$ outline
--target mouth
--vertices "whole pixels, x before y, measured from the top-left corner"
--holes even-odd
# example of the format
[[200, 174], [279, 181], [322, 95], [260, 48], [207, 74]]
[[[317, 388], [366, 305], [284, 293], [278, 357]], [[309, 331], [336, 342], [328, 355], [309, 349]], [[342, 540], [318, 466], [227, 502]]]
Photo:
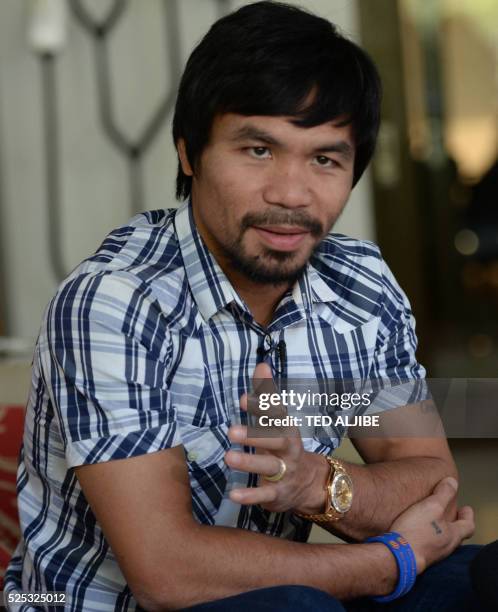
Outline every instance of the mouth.
[[295, 250], [310, 234], [309, 230], [296, 226], [288, 226], [266, 225], [264, 226], [253, 226], [253, 228], [264, 242], [273, 249], [282, 251]]

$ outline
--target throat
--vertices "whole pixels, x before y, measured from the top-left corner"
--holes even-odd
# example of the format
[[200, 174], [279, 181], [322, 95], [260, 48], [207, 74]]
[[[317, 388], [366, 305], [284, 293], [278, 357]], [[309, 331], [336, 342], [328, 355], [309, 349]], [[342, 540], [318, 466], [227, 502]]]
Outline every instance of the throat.
[[283, 296], [289, 287], [287, 286], [269, 286], [256, 288], [243, 288], [237, 287], [237, 291], [248, 307], [256, 322], [260, 325], [265, 328], [271, 323], [275, 311]]

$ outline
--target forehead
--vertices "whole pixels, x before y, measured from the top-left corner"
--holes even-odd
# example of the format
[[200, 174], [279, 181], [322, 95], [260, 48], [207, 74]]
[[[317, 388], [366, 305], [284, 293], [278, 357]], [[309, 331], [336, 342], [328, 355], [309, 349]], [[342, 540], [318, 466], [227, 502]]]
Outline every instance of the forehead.
[[354, 150], [354, 142], [351, 124], [340, 126], [340, 119], [311, 127], [300, 127], [292, 123], [295, 117], [254, 115], [248, 116], [231, 113], [226, 113], [214, 117], [211, 133], [211, 143], [221, 140], [233, 141], [244, 140], [257, 139], [253, 136], [258, 133], [273, 137], [274, 140], [283, 145], [308, 145], [315, 148], [337, 141], [347, 142]]

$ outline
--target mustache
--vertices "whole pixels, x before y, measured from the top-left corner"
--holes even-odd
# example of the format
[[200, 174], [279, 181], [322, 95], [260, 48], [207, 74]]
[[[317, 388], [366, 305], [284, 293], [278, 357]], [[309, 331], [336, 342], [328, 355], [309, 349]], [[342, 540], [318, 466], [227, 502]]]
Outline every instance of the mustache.
[[308, 230], [314, 237], [318, 238], [323, 235], [324, 231], [323, 226], [321, 222], [311, 217], [306, 213], [302, 211], [279, 211], [273, 210], [262, 213], [248, 213], [242, 218], [241, 225], [242, 232], [253, 226], [263, 227], [266, 225], [275, 225], [296, 226]]

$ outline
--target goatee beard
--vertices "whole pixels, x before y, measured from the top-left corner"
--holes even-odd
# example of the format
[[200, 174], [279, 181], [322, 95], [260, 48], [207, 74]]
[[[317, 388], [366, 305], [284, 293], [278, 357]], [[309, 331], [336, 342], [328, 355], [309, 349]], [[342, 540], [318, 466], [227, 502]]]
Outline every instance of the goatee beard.
[[[250, 256], [246, 254], [241, 244], [237, 242], [226, 249], [226, 254], [235, 268], [253, 282], [260, 284], [272, 285], [293, 284], [301, 277], [307, 266], [308, 260], [301, 265], [296, 267], [286, 265], [296, 254], [292, 252], [283, 252], [270, 249], [264, 249], [262, 255]], [[267, 260], [274, 260], [275, 266], [265, 262]]]
[[241, 222], [241, 229], [238, 237], [232, 244], [225, 246], [226, 254], [234, 266], [249, 279], [256, 283], [272, 285], [292, 284], [300, 278], [307, 266], [307, 260], [297, 267], [292, 265], [292, 260], [297, 254], [291, 251], [280, 251], [269, 248], [263, 248], [262, 253], [257, 255], [251, 256], [245, 252], [243, 241], [244, 234], [251, 227], [279, 226], [296, 227], [306, 230], [315, 238], [321, 238], [324, 232], [322, 224], [302, 211], [286, 211], [272, 210], [265, 213], [246, 213]]

